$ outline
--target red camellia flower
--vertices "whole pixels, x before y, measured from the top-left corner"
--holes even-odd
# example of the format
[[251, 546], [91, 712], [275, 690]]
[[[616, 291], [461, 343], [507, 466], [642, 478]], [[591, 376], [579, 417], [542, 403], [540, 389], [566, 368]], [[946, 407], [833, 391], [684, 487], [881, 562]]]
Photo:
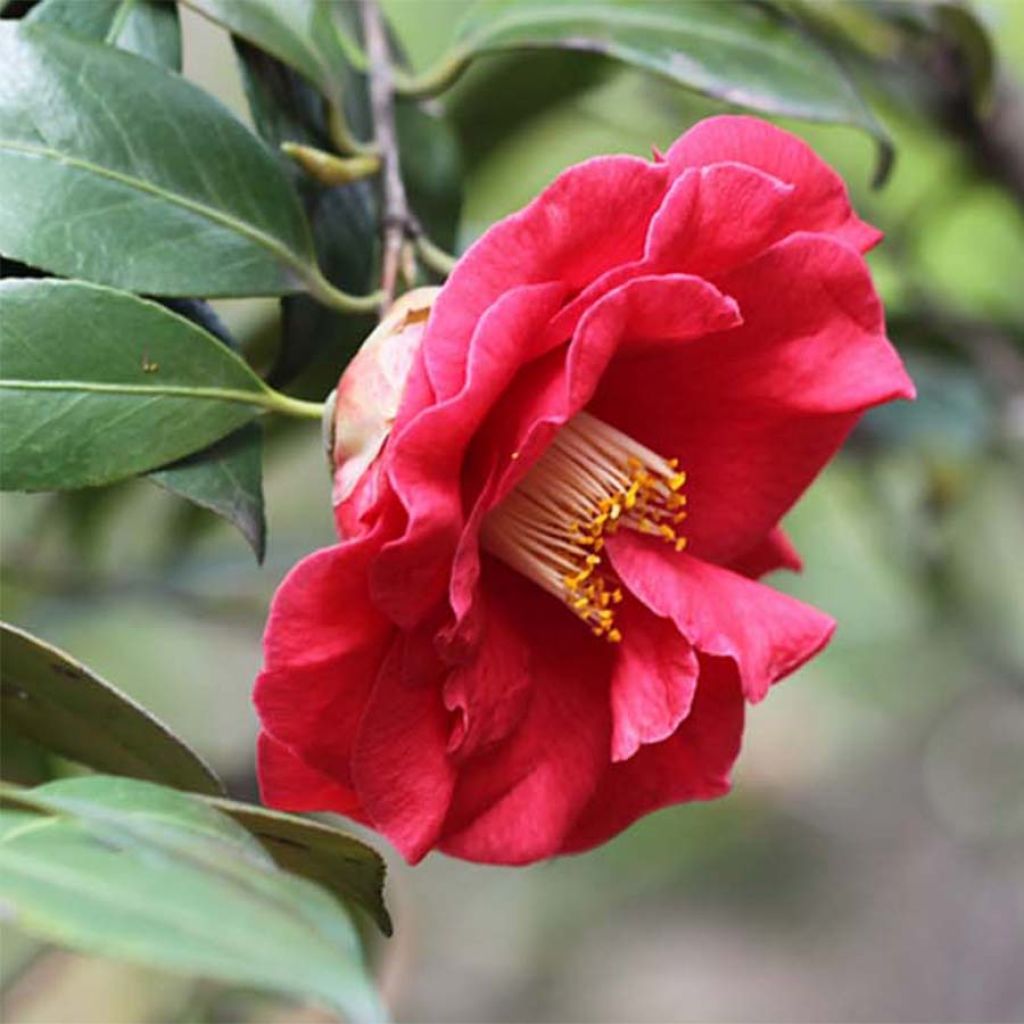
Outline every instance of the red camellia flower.
[[914, 392], [885, 334], [883, 314], [862, 255], [881, 235], [853, 214], [842, 181], [802, 141], [755, 118], [720, 117], [701, 122], [652, 162], [628, 156], [596, 157], [566, 171], [528, 207], [494, 226], [465, 254], [438, 295], [415, 293], [396, 309], [347, 370], [339, 386], [335, 500], [341, 542], [302, 561], [284, 581], [273, 603], [255, 700], [263, 724], [258, 763], [264, 800], [285, 810], [338, 811], [383, 832], [411, 862], [435, 848], [480, 862], [520, 863], [592, 847], [657, 807], [724, 795], [741, 740], [745, 706], [824, 647], [835, 625], [826, 615], [755, 581], [771, 569], [800, 566], [778, 523], [869, 407]]

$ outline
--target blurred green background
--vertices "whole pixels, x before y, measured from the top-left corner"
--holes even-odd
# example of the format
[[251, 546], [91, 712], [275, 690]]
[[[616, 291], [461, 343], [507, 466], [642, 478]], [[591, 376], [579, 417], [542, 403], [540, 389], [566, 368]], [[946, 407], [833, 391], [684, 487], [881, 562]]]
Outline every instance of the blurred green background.
[[[715, 804], [663, 810], [597, 852], [527, 869], [480, 868], [435, 855], [413, 870], [393, 857], [388, 890], [398, 934], [372, 951], [386, 995], [400, 1021], [1007, 1021], [1024, 1019], [1024, 282], [1024, 198], [921, 103], [895, 101], [877, 96], [899, 158], [887, 187], [872, 191], [873, 143], [852, 130], [790, 124], [841, 170], [863, 215], [886, 231], [889, 240], [870, 258], [887, 305], [891, 332], [919, 385], [921, 399], [873, 414], [786, 522], [808, 568], [771, 582], [835, 615], [841, 626], [832, 647], [753, 710], [732, 796]], [[270, 546], [262, 569], [236, 533], [143, 481], [71, 497], [2, 495], [3, 616], [66, 649], [174, 725], [242, 795], [252, 796], [255, 717], [248, 700], [266, 607], [277, 582], [301, 555], [333, 540], [327, 475], [316, 425], [288, 425], [271, 435], [265, 473]], [[446, 101], [461, 136], [466, 173], [461, 245], [528, 200], [564, 166], [596, 153], [663, 148], [699, 116], [722, 108], [637, 73], [609, 69], [595, 58], [542, 56], [481, 62]], [[39, 947], [7, 931], [3, 950], [7, 1019], [14, 1021], [321, 1020], [313, 1010]], [[220, 31], [185, 11], [186, 71], [247, 118], [229, 43]], [[395, 0], [386, 5], [416, 67], [436, 56], [465, 3]], [[1024, 68], [1024, 2], [981, 4], [1007, 77]], [[275, 301], [216, 302], [235, 334], [258, 347], [277, 329]], [[488, 119], [486, 106], [500, 100], [511, 113]]]

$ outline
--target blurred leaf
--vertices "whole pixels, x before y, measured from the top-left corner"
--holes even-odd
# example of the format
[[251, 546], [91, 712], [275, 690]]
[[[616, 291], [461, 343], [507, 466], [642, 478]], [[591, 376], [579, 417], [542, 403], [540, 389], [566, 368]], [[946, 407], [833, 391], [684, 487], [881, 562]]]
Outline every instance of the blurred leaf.
[[386, 868], [378, 852], [352, 836], [318, 822], [230, 800], [210, 798], [211, 805], [231, 816], [259, 840], [282, 868], [318, 883], [339, 897], [356, 902], [367, 911], [387, 936], [392, 932], [391, 919], [384, 904], [382, 891]]
[[6, 198], [0, 210], [0, 251], [49, 271], [157, 295], [279, 295], [306, 287], [319, 292], [325, 285], [314, 263], [311, 238], [299, 204], [277, 160], [213, 98], [180, 77], [141, 58], [39, 26], [0, 24], [0, 189]]
[[406, 85], [412, 91], [432, 92], [450, 83], [464, 64], [483, 54], [520, 49], [547, 48], [574, 49], [602, 54], [654, 73], [710, 97], [771, 114], [853, 125], [873, 135], [886, 155], [892, 149], [889, 140], [837, 62], [794, 21], [777, 9], [746, 2], [723, 3], [706, 0], [670, 4], [652, 0], [482, 0], [460, 23], [452, 49], [435, 70]]
[[7, 623], [0, 624], [0, 674], [4, 727], [55, 753], [99, 771], [132, 776], [213, 795], [223, 792], [220, 782], [200, 758], [161, 723], [132, 700], [60, 650]]
[[348, 917], [330, 896], [313, 884], [280, 871], [255, 840], [229, 818], [195, 798], [146, 783], [96, 776], [56, 782], [31, 790], [4, 789], [7, 802], [45, 813], [32, 821], [20, 810], [0, 812], [4, 825], [0, 847], [0, 893], [17, 925], [52, 941], [81, 950], [314, 999], [356, 1021], [381, 1020], [382, 1011], [363, 964], [356, 933]]
[[26, 17], [26, 23], [44, 24], [80, 37], [120, 48], [176, 70], [181, 69], [181, 42], [177, 6], [160, 0], [43, 0]]
[[3, 461], [2, 488], [10, 490], [70, 489], [108, 482], [157, 467], [209, 445], [256, 416], [271, 394], [245, 363], [205, 332], [154, 303], [103, 287], [68, 281], [0, 281], [0, 387], [8, 392], [0, 410], [0, 455]]
[[[235, 525], [250, 544], [259, 563], [263, 561], [266, 544], [266, 527], [262, 483], [263, 432], [258, 424], [247, 424], [203, 451], [149, 474], [152, 481]], [[238, 346], [226, 328], [207, 303], [194, 300], [166, 300], [162, 305], [198, 324], [233, 351], [238, 351]]]
[[247, 0], [243, 4], [233, 0], [183, 0], [191, 7], [231, 32], [300, 72], [307, 80], [319, 88], [337, 108], [343, 107], [345, 78], [343, 68], [357, 53], [355, 42], [348, 37], [339, 4], [307, 0]]
[[985, 112], [991, 105], [994, 80], [995, 55], [992, 43], [987, 31], [976, 15], [969, 7], [962, 3], [945, 1], [936, 4], [936, 17], [939, 25], [945, 33], [956, 41], [969, 68], [972, 94], [976, 107]]
[[[372, 288], [378, 243], [375, 182], [365, 181], [325, 188], [293, 166], [289, 166], [312, 226], [318, 262], [328, 280], [352, 294], [363, 294]], [[323, 101], [314, 88], [302, 77], [281, 62], [242, 41], [235, 41], [248, 103], [258, 132], [276, 150], [283, 142], [297, 142], [321, 148], [331, 148]], [[343, 315], [299, 294], [282, 299], [281, 347], [268, 379], [274, 387], [289, 383], [318, 356], [329, 365], [327, 389], [332, 387], [339, 371], [373, 326], [373, 317]], [[346, 97], [346, 110], [355, 125], [367, 123], [362, 89], [350, 88]]]

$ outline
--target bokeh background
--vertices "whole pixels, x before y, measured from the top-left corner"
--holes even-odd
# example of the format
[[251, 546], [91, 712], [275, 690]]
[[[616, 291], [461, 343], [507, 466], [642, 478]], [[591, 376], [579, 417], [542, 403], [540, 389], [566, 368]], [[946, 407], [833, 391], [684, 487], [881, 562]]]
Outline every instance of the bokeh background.
[[[869, 188], [876, 156], [871, 141], [851, 130], [791, 124], [843, 172], [859, 210], [889, 236], [871, 261], [887, 305], [891, 333], [919, 385], [921, 399], [872, 414], [786, 522], [808, 567], [772, 583], [833, 613], [841, 627], [828, 653], [782, 684], [753, 712], [732, 795], [718, 803], [663, 810], [596, 852], [526, 869], [479, 868], [434, 855], [414, 870], [392, 857], [389, 890], [397, 936], [370, 949], [387, 997], [399, 1021], [1020, 1021], [1024, 1009], [1024, 169], [984, 149], [941, 92], [941, 75], [927, 62], [901, 93], [889, 83], [873, 98], [898, 147], [895, 172], [884, 190]], [[266, 563], [258, 568], [238, 534], [144, 481], [70, 496], [2, 495], [3, 616], [69, 651], [175, 726], [243, 796], [253, 796], [254, 715], [248, 700], [266, 607], [276, 584], [299, 556], [333, 540], [327, 478], [317, 426], [287, 424], [269, 436], [265, 483], [270, 532]], [[460, 139], [466, 183], [459, 241], [464, 246], [496, 219], [524, 204], [565, 165], [603, 151], [649, 154], [716, 106], [637, 73], [612, 69], [596, 58], [542, 55], [482, 62], [446, 101]], [[6, 1020], [24, 1022], [326, 1020], [318, 1012], [257, 995], [49, 949], [5, 928], [2, 959]], [[185, 12], [186, 71], [247, 118], [229, 42], [219, 30]], [[464, 4], [445, 0], [397, 0], [386, 5], [415, 66], [438, 54]], [[978, 7], [993, 32], [1009, 108], [1023, 134], [1024, 2], [1005, 0]], [[253, 352], [272, 347], [278, 309], [269, 301], [216, 302], [219, 313]]]

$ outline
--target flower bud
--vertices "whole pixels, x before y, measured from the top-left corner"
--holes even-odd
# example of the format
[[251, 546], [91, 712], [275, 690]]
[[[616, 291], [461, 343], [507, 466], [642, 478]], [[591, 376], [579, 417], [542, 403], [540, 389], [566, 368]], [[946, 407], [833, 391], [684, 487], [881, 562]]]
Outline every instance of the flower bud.
[[404, 294], [392, 305], [380, 323], [365, 341], [340, 378], [334, 399], [332, 435], [328, 445], [334, 468], [333, 502], [336, 507], [351, 494], [360, 478], [380, 452], [395, 421], [407, 377], [424, 332], [429, 314], [439, 288], [423, 287]]

